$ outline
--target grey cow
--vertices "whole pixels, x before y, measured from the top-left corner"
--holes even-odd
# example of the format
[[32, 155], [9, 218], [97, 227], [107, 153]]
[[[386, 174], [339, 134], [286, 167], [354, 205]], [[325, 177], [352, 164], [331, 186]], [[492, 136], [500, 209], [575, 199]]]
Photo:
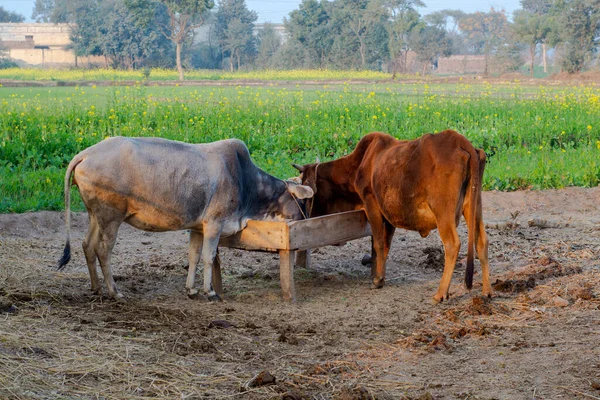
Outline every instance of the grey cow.
[[204, 292], [211, 301], [220, 299], [213, 287], [213, 269], [220, 237], [232, 235], [243, 229], [250, 219], [272, 220], [303, 219], [304, 199], [312, 197], [314, 193], [310, 187], [278, 179], [264, 172], [252, 162], [247, 148], [241, 140], [232, 139], [206, 144], [189, 144], [157, 138], [136, 138], [117, 137], [107, 139], [82, 151], [73, 158], [66, 171], [64, 191], [65, 198], [67, 237], [63, 255], [58, 264], [59, 271], [70, 259], [70, 194], [71, 176], [80, 193], [89, 215], [89, 229], [82, 245], [90, 275], [92, 292], [100, 293], [101, 289], [96, 270], [96, 257], [100, 264], [110, 297], [118, 299], [123, 297], [116, 287], [110, 267], [110, 257], [121, 222], [125, 222], [139, 229], [157, 232], [190, 229], [189, 267], [186, 285], [188, 296], [195, 297], [200, 292], [194, 287], [196, 267], [201, 255], [204, 266]]

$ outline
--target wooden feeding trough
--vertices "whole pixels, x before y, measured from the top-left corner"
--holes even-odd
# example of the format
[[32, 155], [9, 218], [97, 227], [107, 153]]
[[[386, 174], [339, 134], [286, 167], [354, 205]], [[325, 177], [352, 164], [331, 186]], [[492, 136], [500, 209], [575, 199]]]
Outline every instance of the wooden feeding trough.
[[[352, 240], [372, 235], [369, 223], [363, 210], [357, 210], [297, 221], [285, 222], [278, 222], [249, 220], [245, 229], [232, 236], [226, 237], [220, 240], [219, 246], [248, 250], [272, 252], [278, 252], [280, 257], [280, 279], [284, 300], [296, 302], [293, 272], [294, 264], [306, 267], [310, 264], [310, 249], [330, 245], [336, 245]], [[216, 281], [220, 287], [220, 275]]]

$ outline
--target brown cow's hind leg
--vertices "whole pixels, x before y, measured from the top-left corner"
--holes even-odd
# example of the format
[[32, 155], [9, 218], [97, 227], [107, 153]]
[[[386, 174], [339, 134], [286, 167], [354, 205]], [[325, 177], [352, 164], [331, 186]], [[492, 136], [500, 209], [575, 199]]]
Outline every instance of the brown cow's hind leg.
[[443, 274], [437, 293], [433, 297], [434, 301], [438, 303], [443, 301], [444, 297], [449, 298], [449, 289], [453, 272], [454, 270], [460, 248], [460, 239], [459, 239], [454, 221], [451, 219], [447, 221], [440, 221], [438, 228], [442, 242], [443, 242], [445, 254], [445, 262]]
[[383, 216], [375, 206], [369, 207], [368, 204], [366, 212], [372, 231], [372, 252], [373, 256], [371, 262], [371, 266], [372, 288], [380, 288], [384, 286], [386, 269], [386, 261], [395, 229]]
[[480, 261], [481, 266], [482, 270], [482, 292], [483, 296], [492, 297], [492, 288], [490, 282], [489, 270], [488, 247], [488, 241], [483, 222], [482, 218], [478, 217], [476, 228], [476, 239], [477, 255]]

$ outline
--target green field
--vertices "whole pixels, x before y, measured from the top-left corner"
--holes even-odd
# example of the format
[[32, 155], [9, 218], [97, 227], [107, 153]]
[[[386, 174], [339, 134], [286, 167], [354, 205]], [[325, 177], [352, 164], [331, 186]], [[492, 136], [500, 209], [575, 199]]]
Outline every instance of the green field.
[[[246, 142], [256, 163], [268, 172], [282, 178], [296, 175], [291, 162], [303, 163], [330, 160], [349, 153], [363, 135], [371, 131], [383, 131], [403, 139], [413, 139], [427, 132], [456, 129], [490, 154], [484, 180], [484, 189], [513, 190], [527, 188], [558, 188], [566, 186], [596, 186], [600, 181], [600, 90], [594, 86], [564, 87], [523, 86], [518, 83], [499, 85], [463, 83], [453, 84], [404, 84], [400, 81], [368, 84], [350, 84], [346, 83], [306, 85], [282, 82], [278, 84], [266, 83], [261, 86], [185, 86], [155, 87], [151, 86], [18, 88], [0, 87], [0, 212], [22, 212], [41, 209], [58, 210], [63, 208], [62, 186], [65, 168], [75, 153], [107, 137], [119, 135], [132, 136], [156, 136], [189, 142], [205, 142], [234, 137]], [[80, 200], [75, 196], [74, 209], [83, 209]]]

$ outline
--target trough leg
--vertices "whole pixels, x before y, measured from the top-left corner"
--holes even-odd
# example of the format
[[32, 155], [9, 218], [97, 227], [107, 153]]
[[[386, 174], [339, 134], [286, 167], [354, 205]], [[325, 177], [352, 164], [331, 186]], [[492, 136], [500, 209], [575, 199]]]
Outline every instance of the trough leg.
[[284, 250], [279, 250], [280, 260], [280, 279], [283, 297], [287, 301], [294, 303], [296, 300], [294, 280], [293, 274], [294, 264], [294, 251]]
[[311, 250], [309, 249], [307, 250], [301, 251], [297, 251], [296, 253], [295, 266], [300, 268], [304, 268], [306, 269], [310, 268], [310, 264], [311, 264], [310, 260], [311, 256]]

